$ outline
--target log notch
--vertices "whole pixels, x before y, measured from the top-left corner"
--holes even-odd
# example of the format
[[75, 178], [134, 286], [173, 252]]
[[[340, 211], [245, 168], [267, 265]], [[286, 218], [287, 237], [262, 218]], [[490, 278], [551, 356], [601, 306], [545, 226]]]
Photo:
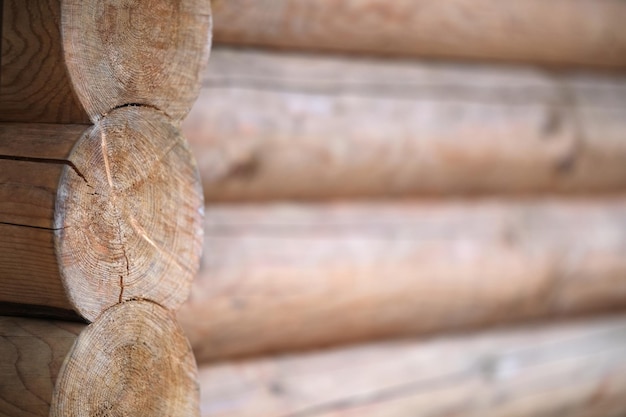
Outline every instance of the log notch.
[[515, 416], [550, 417], [597, 417], [626, 415], [626, 318], [622, 315], [564, 323], [552, 323], [428, 340], [373, 344], [318, 353], [207, 366], [200, 369], [202, 417], [284, 416], [289, 417], [357, 417], [422, 416], [441, 417], [455, 415], [496, 417]]
[[92, 416], [115, 415], [198, 416], [198, 401], [197, 372], [190, 346], [171, 313], [153, 303], [142, 301], [131, 301], [116, 306], [106, 311], [93, 323], [86, 327], [80, 324], [20, 318], [0, 317], [0, 354], [3, 359], [0, 368], [0, 415], [16, 417], [27, 416]]
[[190, 283], [196, 272], [201, 250], [203, 205], [201, 188], [192, 156], [179, 132], [160, 113], [145, 107], [128, 107], [115, 110], [84, 133], [81, 126], [0, 124], [0, 202], [0, 246], [4, 248], [0, 260], [0, 297], [3, 302], [48, 306], [76, 312], [91, 322], [104, 309], [116, 303], [136, 298], [150, 299], [174, 310], [187, 298]]
[[215, 39], [217, 43], [303, 50], [391, 55], [524, 61], [555, 65], [579, 65], [621, 68], [626, 67], [626, 5], [620, 0], [478, 0], [448, 0], [442, 1], [420, 0], [355, 0], [348, 2], [320, 0], [219, 0], [215, 2]]
[[512, 67], [504, 69], [470, 66], [310, 57], [214, 49], [201, 94], [183, 127], [198, 160], [207, 200], [228, 201], [285, 199], [368, 198], [420, 195], [576, 193], [617, 192], [626, 190], [626, 144], [624, 140], [626, 103], [626, 78], [617, 75], [557, 74]]
[[200, 361], [301, 349], [367, 340], [454, 330], [542, 317], [580, 314], [626, 306], [626, 199], [620, 198], [581, 199], [503, 200], [316, 205], [212, 206], [206, 212], [206, 249], [199, 277], [193, 283], [190, 298], [177, 315]]
[[2, 8], [0, 15], [2, 21], [0, 25], [2, 40], [0, 64], [0, 122], [85, 123], [89, 122], [88, 116], [74, 93], [64, 60], [61, 36], [61, 0], [3, 0], [0, 4]]

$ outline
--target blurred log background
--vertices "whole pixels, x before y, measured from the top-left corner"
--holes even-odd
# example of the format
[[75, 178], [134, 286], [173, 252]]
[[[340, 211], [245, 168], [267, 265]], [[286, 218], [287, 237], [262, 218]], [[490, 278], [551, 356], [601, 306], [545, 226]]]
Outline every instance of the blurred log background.
[[206, 205], [205, 245], [200, 274], [178, 316], [200, 363], [202, 416], [367, 416], [623, 416], [626, 412], [626, 337], [626, 25], [626, 3], [618, 0], [441, 0], [217, 0], [213, 1], [214, 46], [198, 100], [182, 125], [200, 167]]

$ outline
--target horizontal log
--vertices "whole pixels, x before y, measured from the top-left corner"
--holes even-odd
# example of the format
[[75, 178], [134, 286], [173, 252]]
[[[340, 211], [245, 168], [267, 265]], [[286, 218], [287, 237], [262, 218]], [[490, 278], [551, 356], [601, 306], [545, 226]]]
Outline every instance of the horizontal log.
[[177, 122], [183, 119], [197, 97], [201, 73], [209, 54], [211, 38], [211, 16], [210, 1], [200, 0], [179, 0], [175, 2], [167, 0], [134, 1], [120, 0], [94, 1], [74, 0], [62, 0], [62, 29], [65, 60], [75, 91], [93, 122], [119, 107], [139, 104], [156, 108]]
[[197, 373], [190, 346], [170, 313], [155, 304], [144, 301], [132, 301], [110, 308], [91, 325], [13, 317], [0, 317], [0, 408], [0, 415], [17, 417], [132, 415], [179, 416], [198, 415]]
[[152, 300], [174, 310], [186, 299], [191, 281], [196, 272], [201, 249], [202, 227], [202, 193], [195, 164], [184, 139], [161, 113], [144, 107], [127, 107], [112, 112], [93, 126], [41, 124], [0, 124], [0, 311], [10, 314], [16, 305], [23, 305], [22, 313], [31, 309], [34, 314], [40, 314], [43, 306], [58, 309], [58, 317], [67, 317], [67, 311], [73, 311], [91, 322], [105, 309], [117, 303], [136, 298]]
[[164, 0], [137, 1], [29, 0], [27, 4], [20, 0], [5, 0], [0, 14], [2, 33], [2, 49], [0, 87], [0, 122], [83, 123], [100, 119], [114, 108], [140, 104], [158, 109], [176, 121], [181, 120], [187, 113], [197, 95], [201, 71], [208, 57], [211, 30], [210, 1], [184, 0], [176, 2]]
[[501, 68], [298, 56], [214, 49], [202, 93], [182, 127], [198, 159], [207, 200], [218, 201], [384, 197], [419, 195], [621, 192], [626, 189], [626, 123], [623, 117], [626, 107], [626, 79], [622, 76], [602, 76], [579, 73], [562, 75], [521, 68]]
[[206, 361], [401, 336], [431, 333], [551, 316], [569, 315], [626, 307], [626, 198], [568, 199], [452, 201], [310, 205], [210, 205], [206, 210], [204, 256], [199, 275], [193, 283], [190, 298], [177, 315], [200, 361]]
[[621, 68], [626, 67], [626, 30], [622, 24], [626, 19], [626, 5], [620, 0], [513, 0], [446, 0], [442, 1], [420, 0], [354, 0], [347, 2], [318, 0], [214, 0], [215, 26], [214, 30], [216, 43], [274, 48], [403, 56], [520, 61], [554, 65], [578, 65]]
[[626, 408], [626, 318], [622, 315], [567, 323], [553, 323], [450, 337], [375, 344], [323, 352], [207, 366], [200, 369], [202, 417], [241, 417], [247, 416], [323, 417], [394, 417], [425, 416], [440, 417], [454, 415], [496, 417], [513, 416], [552, 417], [600, 417], [625, 415]]

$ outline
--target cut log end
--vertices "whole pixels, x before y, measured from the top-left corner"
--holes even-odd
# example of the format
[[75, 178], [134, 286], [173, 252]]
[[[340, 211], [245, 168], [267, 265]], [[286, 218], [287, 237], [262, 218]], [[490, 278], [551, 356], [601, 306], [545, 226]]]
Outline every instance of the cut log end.
[[163, 1], [120, 0], [103, 2], [85, 2], [81, 0], [63, 1], [62, 12], [62, 26], [66, 62], [75, 90], [92, 121], [98, 120], [112, 109], [132, 103], [137, 103], [158, 108], [175, 120], [180, 120], [186, 115], [197, 95], [201, 70], [208, 57], [211, 25], [210, 2], [201, 0]]
[[189, 344], [170, 313], [156, 304], [145, 301], [134, 301], [115, 306], [103, 313], [98, 320], [89, 326], [80, 334], [61, 368], [52, 398], [50, 416], [124, 416], [133, 415], [166, 416], [199, 416], [199, 391], [197, 383], [197, 370]]
[[127, 107], [113, 112], [86, 132], [73, 150], [70, 161], [61, 178], [55, 215], [55, 242], [61, 275], [70, 300], [78, 313], [92, 322], [105, 308], [117, 303], [138, 298], [151, 300], [174, 310], [187, 298], [191, 281], [197, 270], [201, 252], [203, 205], [202, 192], [195, 163], [185, 141], [163, 115], [151, 109], [140, 107]]

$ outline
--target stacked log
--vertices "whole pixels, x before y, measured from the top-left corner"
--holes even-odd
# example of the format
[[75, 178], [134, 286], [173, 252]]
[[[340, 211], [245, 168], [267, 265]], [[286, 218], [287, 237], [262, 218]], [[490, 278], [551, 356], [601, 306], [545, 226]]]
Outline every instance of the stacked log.
[[[2, 353], [0, 415], [77, 416], [124, 415], [199, 416], [196, 364], [189, 344], [173, 314], [188, 296], [190, 283], [197, 271], [202, 243], [203, 198], [197, 168], [179, 126], [198, 93], [201, 71], [209, 52], [211, 16], [208, 2], [194, 0], [135, 2], [121, 1], [37, 0], [29, 3], [12, 0], [3, 3], [1, 88], [0, 95], [0, 314], [0, 347]], [[70, 318], [73, 324], [50, 320]], [[35, 319], [9, 316], [40, 316]]]
[[266, 48], [366, 54], [375, 55], [532, 62], [560, 66], [585, 66], [622, 69], [626, 67], [626, 29], [622, 26], [626, 16], [626, 6], [621, 0], [552, 0], [548, 2], [540, 0], [398, 0], [391, 2], [384, 0], [361, 0], [339, 1], [317, 0], [215, 0], [215, 39], [217, 43], [242, 46], [257, 46]]
[[177, 313], [200, 361], [215, 361], [226, 358], [299, 350], [379, 339], [430, 334], [540, 318], [558, 317], [623, 308], [626, 298], [626, 199], [622, 197], [575, 200], [551, 199], [403, 202], [279, 205], [224, 205], [206, 208], [206, 249], [198, 279], [194, 281], [190, 299]]
[[623, 28], [626, 6], [617, 0], [397, 1], [215, 0], [216, 43], [200, 96], [183, 127], [198, 160], [206, 201], [205, 248], [198, 279], [193, 283], [190, 298], [177, 314], [200, 362], [203, 416], [411, 416], [418, 415], [527, 416], [615, 416], [624, 414], [624, 317], [626, 282], [626, 207], [625, 82], [626, 32]]
[[625, 129], [626, 85], [622, 76], [584, 73], [560, 74], [525, 68], [502, 68], [321, 57], [215, 49], [198, 99], [183, 127], [197, 158], [208, 201], [318, 200], [327, 199], [478, 195], [615, 193], [626, 189], [626, 144], [623, 139]]
[[392, 341], [297, 355], [263, 358], [240, 362], [220, 364], [200, 370], [200, 379], [203, 389], [201, 401], [205, 416], [242, 417], [265, 416], [314, 417], [398, 417], [424, 415], [439, 417], [454, 415], [490, 417], [521, 416], [545, 417], [562, 416], [602, 417], [624, 415], [626, 411], [626, 316], [620, 315], [548, 324], [525, 325], [514, 329], [502, 329], [448, 337], [437, 337], [427, 341], [412, 340]]

